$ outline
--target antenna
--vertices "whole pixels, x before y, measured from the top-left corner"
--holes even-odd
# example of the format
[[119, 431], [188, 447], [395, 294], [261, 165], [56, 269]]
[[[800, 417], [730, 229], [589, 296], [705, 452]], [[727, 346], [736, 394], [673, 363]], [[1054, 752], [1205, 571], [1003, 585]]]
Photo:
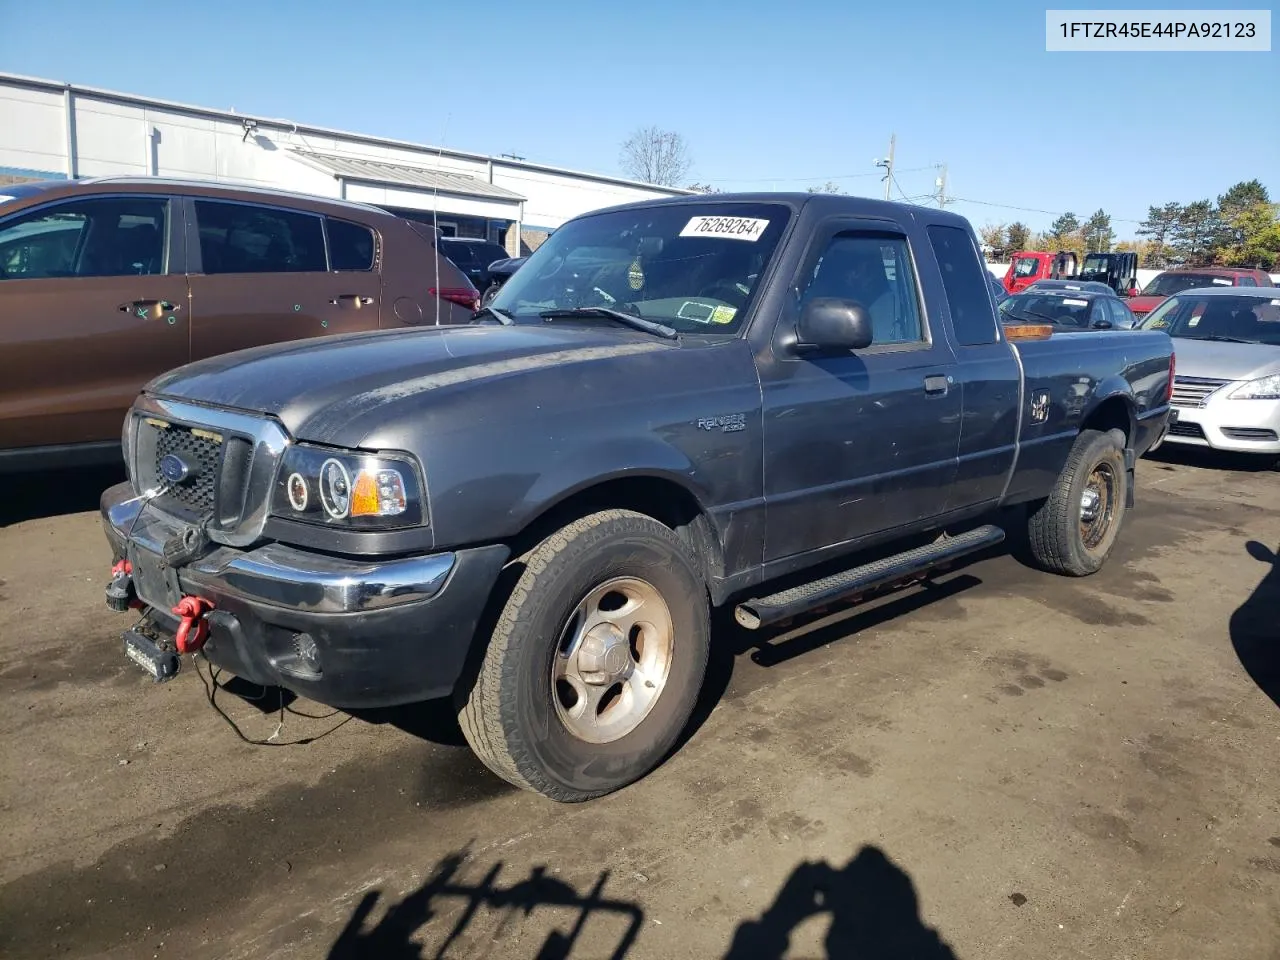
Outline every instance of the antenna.
[[[436, 290], [440, 290], [440, 257], [443, 256], [438, 243], [440, 236], [438, 221], [439, 178], [437, 176], [433, 190], [433, 228], [435, 232], [436, 246], [436, 259], [435, 263], [436, 277]], [[440, 141], [437, 148], [437, 173], [442, 173], [443, 151], [443, 145], [447, 136], [447, 130], [451, 117], [451, 113], [447, 113], [445, 122]], [[436, 326], [440, 325], [441, 298], [438, 292], [435, 298]]]

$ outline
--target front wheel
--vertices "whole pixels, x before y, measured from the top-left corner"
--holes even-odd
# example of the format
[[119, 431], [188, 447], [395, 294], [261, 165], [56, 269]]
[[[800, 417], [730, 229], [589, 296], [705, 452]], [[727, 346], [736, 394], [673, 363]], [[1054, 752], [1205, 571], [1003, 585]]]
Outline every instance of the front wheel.
[[710, 628], [705, 586], [687, 547], [672, 530], [648, 516], [625, 510], [606, 510], [578, 520], [544, 540], [527, 556], [524, 570], [500, 614], [477, 677], [458, 713], [462, 730], [473, 751], [494, 772], [515, 785], [560, 801], [582, 801], [614, 791], [648, 773], [671, 749], [688, 720], [700, 690], [708, 658]]
[[1125, 437], [1121, 431], [1084, 430], [1076, 438], [1065, 465], [1047, 499], [1031, 512], [1028, 521], [1028, 545], [1037, 563], [1047, 570], [1068, 576], [1087, 576], [1101, 569], [1113, 549], [1126, 512], [1127, 483], [1124, 452]]

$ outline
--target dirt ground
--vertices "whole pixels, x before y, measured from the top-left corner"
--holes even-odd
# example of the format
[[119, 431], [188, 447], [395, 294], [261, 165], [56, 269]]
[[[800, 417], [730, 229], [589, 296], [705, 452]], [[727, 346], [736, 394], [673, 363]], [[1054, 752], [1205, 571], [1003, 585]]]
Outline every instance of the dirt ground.
[[782, 634], [760, 637], [722, 626], [705, 709], [676, 756], [642, 782], [601, 801], [565, 807], [506, 787], [473, 761], [447, 711], [430, 707], [355, 720], [303, 701], [291, 703], [275, 741], [280, 701], [272, 691], [253, 702], [223, 690], [216, 699], [251, 744], [215, 712], [189, 663], [171, 684], [154, 685], [123, 657], [119, 636], [128, 619], [105, 609], [102, 593], [109, 555], [93, 507], [111, 472], [5, 482], [0, 519], [0, 954], [13, 957], [209, 958], [610, 957], [1119, 958], [1280, 959], [1280, 650], [1280, 474], [1220, 460], [1165, 452], [1141, 463], [1139, 499], [1110, 567], [1092, 579], [1068, 580], [1033, 572], [1003, 554], [949, 573], [931, 588], [915, 588]]

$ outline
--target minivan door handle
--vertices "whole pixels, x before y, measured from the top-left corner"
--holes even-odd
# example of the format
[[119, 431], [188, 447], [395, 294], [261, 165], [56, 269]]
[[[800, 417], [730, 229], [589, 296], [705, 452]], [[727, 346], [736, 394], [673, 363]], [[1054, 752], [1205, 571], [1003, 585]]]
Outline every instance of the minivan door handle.
[[926, 394], [933, 395], [944, 395], [948, 392], [950, 384], [952, 383], [952, 377], [945, 375], [932, 375], [924, 377], [924, 386]]
[[372, 304], [373, 298], [354, 294], [342, 294], [330, 299], [329, 303], [333, 305], [339, 305], [344, 302], [349, 302], [354, 306], [358, 307]]
[[132, 313], [140, 319], [160, 319], [167, 313], [176, 312], [181, 306], [165, 300], [136, 300], [118, 305], [119, 312]]

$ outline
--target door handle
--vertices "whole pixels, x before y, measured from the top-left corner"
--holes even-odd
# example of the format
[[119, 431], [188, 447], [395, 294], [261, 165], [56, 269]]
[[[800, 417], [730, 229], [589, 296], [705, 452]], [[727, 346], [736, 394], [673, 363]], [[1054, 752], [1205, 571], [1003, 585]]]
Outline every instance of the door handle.
[[352, 294], [342, 294], [330, 299], [329, 303], [333, 305], [338, 305], [345, 301], [350, 301], [353, 305], [358, 307], [372, 304], [374, 298]]
[[932, 375], [924, 377], [924, 386], [926, 394], [933, 395], [944, 395], [948, 392], [950, 384], [954, 381], [952, 377], [948, 375]]
[[161, 318], [166, 313], [172, 313], [180, 309], [180, 305], [164, 300], [137, 300], [118, 305], [119, 312], [132, 313], [140, 319], [146, 319], [150, 317], [157, 319]]

